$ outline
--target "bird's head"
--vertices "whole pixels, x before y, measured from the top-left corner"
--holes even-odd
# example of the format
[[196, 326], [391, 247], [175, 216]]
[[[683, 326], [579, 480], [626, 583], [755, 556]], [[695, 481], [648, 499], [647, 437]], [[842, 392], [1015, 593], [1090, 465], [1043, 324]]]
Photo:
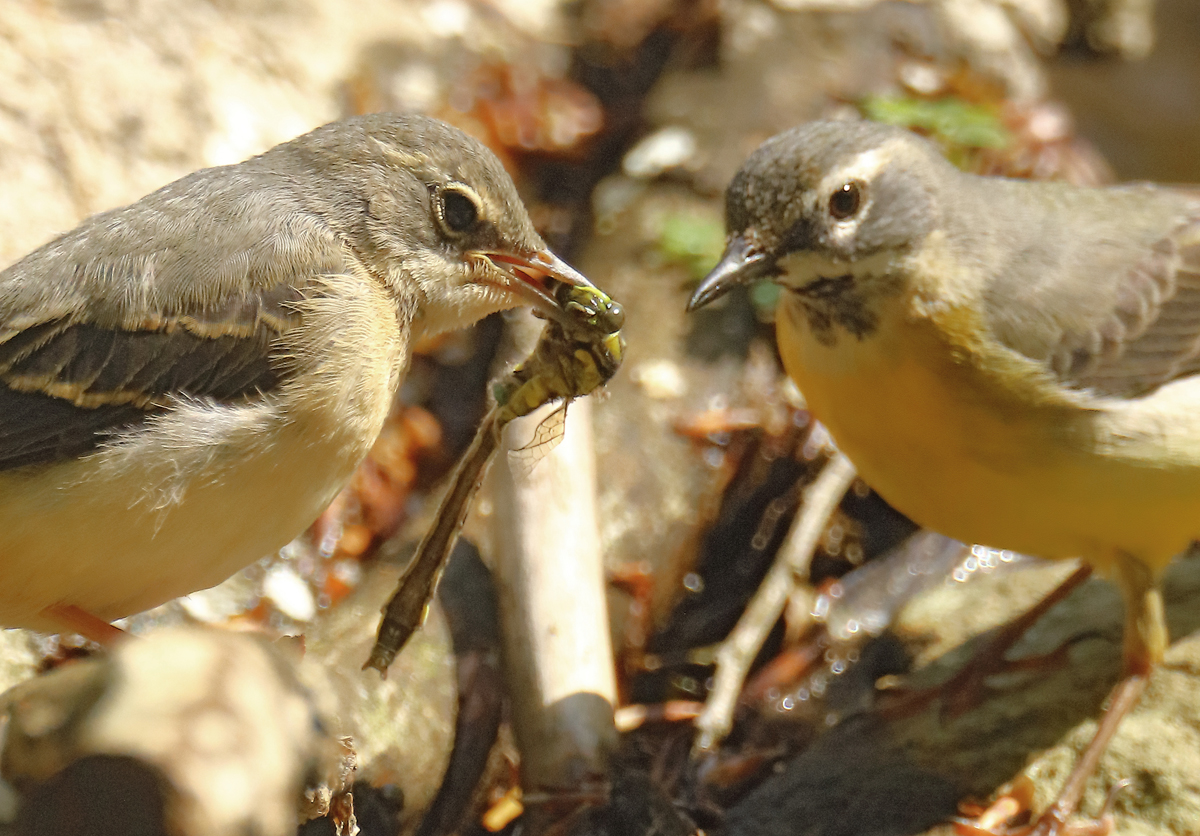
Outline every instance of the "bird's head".
[[765, 277], [801, 294], [825, 293], [831, 281], [856, 283], [859, 293], [870, 294], [872, 282], [888, 280], [900, 260], [917, 248], [937, 223], [934, 195], [941, 182], [958, 174], [930, 143], [904, 130], [864, 121], [828, 121], [806, 124], [773, 137], [754, 151], [735, 176], [726, 193], [727, 244], [723, 257], [695, 292], [688, 306], [692, 311], [718, 298], [734, 286]]
[[371, 272], [414, 308], [412, 327], [417, 335], [425, 336], [469, 324], [490, 313], [527, 303], [544, 316], [561, 319], [562, 309], [556, 298], [565, 287], [591, 286], [588, 280], [551, 252], [536, 231], [512, 181], [495, 155], [477, 140], [438, 120], [414, 115], [372, 114], [335, 123], [306, 136], [306, 153], [317, 156], [312, 168], [329, 172], [342, 187], [337, 219], [344, 239]]

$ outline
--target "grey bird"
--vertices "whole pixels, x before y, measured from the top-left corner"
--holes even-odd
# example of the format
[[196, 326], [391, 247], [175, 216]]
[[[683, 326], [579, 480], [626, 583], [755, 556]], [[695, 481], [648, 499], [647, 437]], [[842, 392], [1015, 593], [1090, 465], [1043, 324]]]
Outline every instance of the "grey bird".
[[1097, 189], [974, 176], [951, 167], [931, 143], [901, 129], [865, 122], [820, 122], [799, 127], [765, 142], [744, 164], [727, 191], [728, 242], [724, 257], [694, 295], [691, 307], [706, 304], [737, 283], [768, 277], [784, 288], [776, 319], [781, 358], [814, 412], [869, 484], [916, 522], [962, 540], [1054, 558], [1080, 557], [1120, 585], [1126, 602], [1124, 677], [1098, 733], [1037, 832], [1053, 832], [1075, 808], [1087, 776], [1168, 643], [1160, 589], [1161, 571], [1200, 534], [1200, 202], [1193, 193], [1148, 184]]
[[82, 611], [106, 622], [215, 584], [303, 532], [338, 492], [368, 452], [387, 416], [416, 340], [523, 303], [557, 317], [556, 287], [590, 284], [545, 247], [501, 163], [481, 143], [428, 117], [374, 114], [329, 124], [239, 164], [197, 171], [123, 208], [100, 213], [0, 273], [0, 625], [59, 631]]

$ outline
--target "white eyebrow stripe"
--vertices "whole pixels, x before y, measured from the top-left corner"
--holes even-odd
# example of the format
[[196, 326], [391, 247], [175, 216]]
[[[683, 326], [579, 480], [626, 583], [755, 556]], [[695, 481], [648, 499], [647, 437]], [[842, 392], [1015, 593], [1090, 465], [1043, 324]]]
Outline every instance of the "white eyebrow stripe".
[[844, 246], [857, 232], [859, 226], [869, 213], [875, 194], [870, 184], [876, 175], [895, 160], [897, 148], [902, 151], [904, 146], [902, 138], [889, 140], [880, 146], [861, 152], [823, 178], [818, 188], [818, 200], [823, 201], [846, 184], [854, 181], [864, 184], [862, 204], [854, 215], [849, 218], [832, 223], [828, 232], [831, 241]]
[[833, 170], [821, 181], [821, 194], [829, 193], [854, 179], [868, 185], [879, 172], [895, 159], [894, 148], [903, 145], [903, 138], [889, 140], [880, 146], [861, 152], [844, 165]]

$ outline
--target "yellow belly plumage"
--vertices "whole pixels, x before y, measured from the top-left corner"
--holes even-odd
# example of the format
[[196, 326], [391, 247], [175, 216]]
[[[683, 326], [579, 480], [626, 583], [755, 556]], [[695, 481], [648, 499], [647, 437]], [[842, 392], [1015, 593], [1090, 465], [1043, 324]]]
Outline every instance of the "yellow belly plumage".
[[1006, 372], [994, 358], [982, 363], [971, 345], [955, 344], [954, 333], [971, 333], [975, 323], [955, 329], [945, 317], [936, 321], [911, 303], [887, 305], [876, 329], [861, 340], [842, 331], [835, 346], [820, 343], [809, 328], [801, 300], [785, 293], [777, 318], [780, 353], [816, 417], [821, 420], [870, 485], [895, 507], [919, 523], [960, 539], [1054, 558], [1085, 557], [1103, 568], [1114, 549], [1124, 550], [1152, 566], [1163, 566], [1200, 534], [1200, 380], [1181, 380], [1146, 398], [1129, 401], [1078, 397], [1029, 380], [997, 379]]

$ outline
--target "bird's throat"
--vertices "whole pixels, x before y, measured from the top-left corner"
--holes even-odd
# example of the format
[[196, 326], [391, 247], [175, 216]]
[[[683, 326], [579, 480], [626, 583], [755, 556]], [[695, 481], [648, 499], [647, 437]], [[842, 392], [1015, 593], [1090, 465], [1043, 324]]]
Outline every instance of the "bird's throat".
[[852, 337], [859, 341], [869, 338], [878, 328], [878, 316], [873, 301], [860, 282], [851, 273], [834, 277], [821, 277], [800, 287], [784, 285], [798, 303], [806, 318], [808, 327], [817, 341], [832, 348], [840, 339]]

